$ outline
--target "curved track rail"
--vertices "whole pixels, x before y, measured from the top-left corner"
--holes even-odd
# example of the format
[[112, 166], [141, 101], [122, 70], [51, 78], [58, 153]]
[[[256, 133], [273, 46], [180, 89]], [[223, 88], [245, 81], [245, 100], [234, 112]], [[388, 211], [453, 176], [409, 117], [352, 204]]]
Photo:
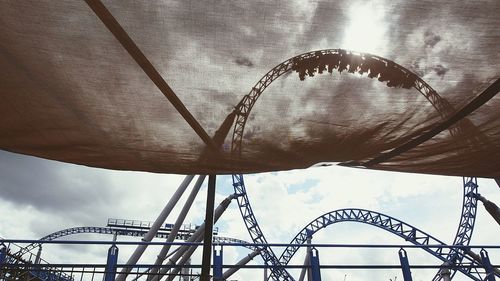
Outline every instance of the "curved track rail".
[[[478, 202], [477, 197], [471, 195], [477, 195], [478, 191], [477, 178], [473, 177], [463, 177], [463, 201], [460, 222], [452, 245], [469, 245], [472, 238], [476, 217]], [[461, 267], [466, 253], [462, 250], [456, 250], [446, 249], [448, 252], [447, 257], [447, 261], [451, 262], [454, 265]], [[441, 275], [438, 272], [431, 281], [437, 281], [442, 279]], [[451, 279], [456, 274], [457, 270], [452, 270]], [[465, 270], [471, 271], [470, 268]]]
[[[109, 227], [74, 227], [72, 228], [64, 229], [50, 234], [40, 238], [40, 241], [51, 241], [63, 237], [72, 235], [88, 233], [97, 234], [119, 235], [124, 236], [128, 236], [141, 237], [145, 235], [148, 230], [120, 229]], [[243, 246], [251, 250], [256, 250], [257, 248], [246, 241], [234, 238], [218, 236], [214, 236], [213, 244], [220, 243], [227, 243], [250, 244]], [[26, 253], [40, 246], [43, 243], [32, 243], [23, 248], [14, 255], [21, 256]], [[155, 238], [167, 238], [170, 232], [160, 232], [162, 231], [156, 233]], [[189, 235], [178, 235], [175, 239], [185, 240], [189, 238]]]
[[[280, 258], [281, 265], [287, 265], [299, 248], [298, 246], [292, 246], [304, 244], [313, 234], [326, 227], [336, 223], [345, 222], [354, 222], [368, 224], [380, 228], [398, 236], [416, 245], [425, 246], [423, 249], [444, 262], [449, 261], [449, 251], [445, 248], [433, 248], [432, 245], [446, 245], [445, 243], [415, 227], [393, 217], [373, 211], [362, 209], [349, 208], [337, 210], [327, 213], [315, 219], [300, 231], [290, 243], [293, 245], [286, 248]], [[454, 271], [458, 270], [470, 278], [477, 281], [485, 280], [486, 273], [478, 270], [475, 266], [482, 266], [482, 264], [468, 256], [464, 256], [468, 265], [475, 265], [472, 267], [462, 267], [453, 268]]]
[[[371, 78], [379, 77], [382, 72], [366, 66], [368, 62], [383, 65], [403, 79], [402, 84], [390, 85], [390, 80], [387, 86], [394, 87], [415, 88], [428, 100], [444, 119], [455, 112], [453, 106], [424, 81], [407, 69], [387, 59], [374, 55], [351, 52], [340, 49], [328, 49], [305, 53], [286, 60], [273, 68], [258, 81], [251, 90], [237, 105], [235, 111], [237, 115], [234, 127], [231, 146], [231, 154], [233, 158], [241, 157], [244, 128], [251, 111], [257, 100], [271, 83], [286, 73], [295, 70], [304, 78], [305, 71], [299, 69], [302, 62], [306, 62], [308, 75], [313, 76], [315, 72], [322, 73], [326, 68], [325, 64], [320, 65], [320, 58], [326, 56], [339, 58], [339, 63], [328, 67], [330, 73], [334, 68], [340, 71], [345, 70], [351, 73], [357, 72], [362, 73], [368, 73]], [[244, 182], [243, 174], [236, 174], [232, 176], [235, 193], [239, 195], [237, 199], [242, 218], [254, 243], [268, 243], [258, 223], [251, 207]], [[477, 202], [476, 198], [464, 199], [464, 205], [462, 211], [462, 216], [455, 242], [462, 243], [456, 245], [468, 245], [473, 231]], [[465, 118], [449, 129], [451, 136], [462, 137], [462, 130], [471, 130], [477, 133], [472, 137], [465, 138], [470, 143], [488, 143], [468, 119]], [[279, 260], [271, 249], [265, 248], [260, 252], [265, 264], [279, 266]], [[285, 269], [271, 268], [271, 278], [278, 280], [294, 280]], [[459, 265], [464, 256], [463, 251], [450, 253], [448, 259]], [[342, 57], [347, 58], [354, 63], [341, 66]], [[390, 79], [383, 79], [381, 74], [379, 80], [386, 82]], [[440, 280], [439, 275], [432, 280]]]

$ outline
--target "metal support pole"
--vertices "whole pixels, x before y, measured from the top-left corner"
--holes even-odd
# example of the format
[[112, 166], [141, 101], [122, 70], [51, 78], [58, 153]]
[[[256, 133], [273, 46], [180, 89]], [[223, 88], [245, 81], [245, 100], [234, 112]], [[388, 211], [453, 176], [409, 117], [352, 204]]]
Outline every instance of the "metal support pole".
[[222, 281], [224, 280], [223, 275], [223, 247], [219, 245], [215, 245], [213, 251], [213, 264], [214, 262], [213, 271], [213, 280], [216, 281]]
[[409, 263], [406, 251], [405, 250], [401, 248], [398, 252], [402, 270], [404, 281], [412, 281], [412, 278]]
[[[179, 266], [185, 265], [191, 258], [192, 255], [197, 248], [196, 246], [188, 246], [187, 251], [186, 250], [177, 264]], [[174, 267], [169, 273], [170, 276], [165, 280], [169, 281], [173, 281], [175, 277], [182, 269], [181, 267]], [[201, 239], [197, 241], [195, 242], [200, 242], [201, 240]], [[159, 274], [163, 274], [161, 270]], [[158, 280], [160, 279], [159, 277]]]
[[[202, 185], [206, 176], [204, 175], [200, 175], [186, 201], [181, 211], [177, 217], [176, 221], [166, 240], [167, 243], [174, 241], [188, 213]], [[155, 266], [161, 265], [165, 259], [171, 247], [171, 244], [165, 244], [162, 248], [155, 262]], [[148, 276], [147, 280], [149, 281], [154, 280], [155, 274], [159, 272], [160, 268], [158, 267], [153, 267], [150, 271], [151, 275]]]
[[[5, 263], [6, 265], [6, 255], [7, 251], [5, 246], [2, 242], [2, 244], [0, 244], [0, 269], [2, 268]], [[5, 280], [6, 270], [0, 270], [0, 280]]]
[[321, 281], [320, 265], [319, 260], [319, 253], [317, 249], [313, 247], [309, 252], [311, 269], [311, 281]]
[[209, 175], [206, 206], [205, 226], [204, 241], [203, 249], [202, 268], [200, 281], [210, 281], [210, 274], [211, 252], [213, 232], [214, 212], [215, 197], [216, 181], [216, 175]]
[[[169, 270], [168, 266], [174, 265], [183, 265], [188, 258], [189, 258], [196, 248], [196, 246], [188, 246], [184, 245], [184, 246], [179, 247], [177, 251], [172, 258], [170, 258], [166, 264], [167, 266], [161, 268], [160, 273], [153, 278], [153, 281], [158, 281], [162, 276], [166, 274]], [[214, 219], [215, 223], [221, 216], [228, 207], [232, 200], [239, 196], [236, 194], [232, 194], [223, 200], [219, 205], [215, 211], [215, 215]], [[205, 224], [204, 222], [186, 242], [199, 242], [203, 240], [203, 234], [205, 230]], [[177, 274], [180, 270], [180, 268], [175, 268], [170, 272], [170, 276], [166, 279], [170, 281], [173, 280], [175, 274]], [[176, 264], [176, 263], [182, 256], [182, 259]]]
[[41, 259], [42, 247], [40, 244], [39, 247], [35, 260], [34, 264], [35, 263], [36, 264], [40, 264]]
[[[304, 266], [304, 268], [302, 268], [300, 276], [298, 280], [301, 281], [302, 281], [305, 279], [306, 273], [308, 276], [309, 281], [312, 277], [311, 278], [310, 265], [310, 256], [309, 254], [311, 250], [311, 248], [309, 245], [306, 249], [306, 254], [305, 259], [303, 264]], [[310, 245], [312, 241], [312, 231], [306, 229], [307, 238], [306, 240], [306, 244]]]
[[309, 270], [310, 265], [309, 261], [310, 259], [309, 255], [309, 251], [306, 251], [306, 253], [303, 265], [304, 266], [301, 271], [301, 273], [299, 277], [298, 281], [304, 281], [305, 279], [305, 277]]
[[[229, 269], [225, 272], [223, 273], [222, 280], [227, 280], [230, 276], [236, 272], [250, 261], [256, 256], [260, 254], [261, 250], [262, 249], [258, 249], [253, 252], [242, 259], [237, 263], [235, 267]], [[267, 271], [265, 271], [265, 275], [267, 276]], [[265, 280], [267, 281], [267, 277]]]
[[114, 281], [117, 269], [118, 252], [118, 248], [116, 245], [112, 245], [109, 249], [108, 252], [107, 261], [105, 271], [104, 281]]
[[451, 264], [449, 261], [445, 261], [447, 262], [443, 263], [442, 267], [439, 273], [443, 280], [444, 281], [451, 281], [451, 272], [449, 268]]
[[[167, 204], [161, 212], [149, 230], [141, 240], [145, 242], [150, 242], [154, 237], [172, 210], [175, 206], [190, 183], [194, 177], [194, 175], [187, 175]], [[135, 265], [142, 255], [148, 246], [144, 244], [145, 245], [139, 245], [129, 259], [126, 264], [131, 266]], [[126, 278], [130, 271], [131, 267], [124, 267], [121, 271], [117, 278], [117, 281], [125, 281]]]
[[[192, 280], [190, 274], [190, 272], [192, 272], [191, 268], [187, 267], [183, 267], [181, 270], [181, 275], [179, 279], [181, 281], [188, 281]], [[186, 266], [190, 266], [191, 264], [191, 259], [189, 259], [185, 264]]]
[[494, 203], [488, 200], [484, 197], [479, 194], [476, 194], [475, 197], [482, 202], [484, 207], [487, 211], [498, 224], [500, 225], [500, 208]]
[[480, 252], [481, 257], [483, 265], [487, 274], [487, 277], [483, 280], [488, 281], [495, 281], [495, 275], [493, 270], [493, 266], [491, 264], [488, 253], [486, 250], [482, 249]]
[[0, 243], [0, 280], [6, 280], [5, 275], [7, 274], [6, 270], [1, 270], [1, 269], [7, 262], [7, 248], [4, 243]]
[[0, 266], [1, 266], [6, 262], [7, 250], [6, 246], [4, 244], [0, 244]]
[[217, 152], [219, 148], [210, 137], [199, 123], [176, 95], [153, 65], [139, 48], [120, 24], [104, 5], [100, 0], [86, 0], [87, 3], [103, 23], [127, 51], [145, 73], [158, 88], [196, 133], [211, 150]]

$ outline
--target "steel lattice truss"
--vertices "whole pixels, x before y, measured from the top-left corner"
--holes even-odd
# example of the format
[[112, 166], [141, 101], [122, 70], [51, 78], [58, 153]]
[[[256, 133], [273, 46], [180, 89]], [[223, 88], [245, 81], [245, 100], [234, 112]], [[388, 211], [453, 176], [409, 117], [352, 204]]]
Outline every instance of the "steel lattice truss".
[[[443, 261], [443, 262], [452, 261], [454, 266], [453, 271], [457, 270], [474, 280], [481, 281], [486, 276], [485, 272], [480, 271], [475, 267], [483, 265], [474, 259], [462, 253], [452, 250], [456, 255], [454, 260], [450, 260], [450, 252], [445, 248], [440, 248], [432, 247], [432, 245], [446, 245], [445, 243], [425, 232], [415, 227], [393, 217], [380, 213], [368, 210], [360, 209], [340, 209], [325, 214], [315, 219], [300, 231], [289, 244], [296, 245], [304, 244], [310, 236], [320, 230], [332, 224], [343, 222], [352, 222], [363, 223], [381, 228], [406, 240], [416, 245], [425, 246], [423, 249]], [[281, 265], [287, 265], [299, 248], [298, 246], [287, 246], [280, 258]], [[281, 277], [275, 276], [276, 280]]]
[[[47, 281], [71, 281], [75, 279], [66, 273], [62, 271], [62, 268], [58, 268], [50, 265], [45, 260], [41, 259], [38, 260], [39, 265], [43, 265], [35, 269], [29, 266], [33, 263], [26, 260], [21, 256], [17, 254], [25, 248], [23, 248], [16, 253], [12, 254], [7, 254], [3, 264], [8, 265], [17, 265], [11, 268], [7, 267], [0, 271], [1, 275], [5, 278], [6, 274], [10, 274], [9, 278], [12, 278], [16, 280], [33, 280], [34, 277], [36, 280]], [[6, 278], [1, 280], [7, 280]]]
[[[440, 114], [444, 118], [449, 116], [455, 112], [455, 108], [445, 99], [438, 94], [432, 87], [409, 70], [394, 62], [381, 57], [369, 54], [350, 52], [340, 49], [327, 49], [325, 50], [313, 51], [296, 56], [285, 61], [279, 64], [269, 71], [254, 85], [249, 93], [243, 97], [236, 107], [237, 117], [235, 123], [232, 140], [232, 155], [238, 157], [241, 155], [241, 150], [244, 128], [251, 111], [256, 102], [260, 96], [269, 85], [284, 74], [292, 70], [298, 61], [309, 60], [318, 56], [335, 55], [342, 53], [353, 57], [357, 57], [358, 60], [363, 60], [368, 58], [382, 62], [386, 64], [390, 64], [403, 73], [408, 74], [412, 74], [415, 79], [412, 86], [424, 96]], [[451, 134], [455, 136], [462, 136], [461, 129], [473, 129], [476, 127], [466, 118], [450, 129]], [[483, 135], [477, 132], [474, 137], [466, 139], [473, 142], [487, 143]]]
[[[478, 194], [477, 178], [473, 177], [463, 177], [464, 192], [461, 216], [459, 226], [452, 245], [469, 245], [472, 238], [472, 235], [475, 223], [478, 202], [476, 197], [470, 195]], [[453, 264], [460, 265], [467, 254], [462, 250], [454, 250], [446, 249], [449, 250], [446, 259]], [[437, 273], [432, 280], [435, 281], [443, 279]], [[464, 269], [473, 274], [478, 274], [470, 271], [475, 269], [465, 267]], [[453, 270], [452, 277], [453, 277], [457, 270]]]
[[[137, 229], [124, 229], [109, 227], [74, 227], [72, 228], [64, 229], [50, 234], [45, 236], [40, 239], [40, 241], [51, 241], [63, 237], [73, 235], [86, 233], [99, 234], [104, 234], [126, 236], [141, 237], [145, 235], [148, 231], [148, 229], [141, 230]], [[214, 236], [213, 239], [213, 243], [228, 243], [249, 244], [244, 246], [245, 247], [251, 250], [256, 250], [257, 248], [246, 241], [230, 237]], [[43, 243], [32, 243], [23, 248], [14, 255], [21, 256], [30, 251], [40, 246]], [[155, 238], [162, 238], [167, 239], [169, 232], [160, 231], [155, 234]], [[175, 239], [183, 240], [187, 240], [190, 236], [186, 234], [179, 234]]]
[[[233, 132], [231, 152], [234, 159], [241, 157], [243, 135], [245, 126], [251, 111], [257, 100], [267, 87], [274, 81], [284, 74], [295, 69], [299, 61], [314, 60], [321, 56], [344, 54], [353, 57], [359, 61], [363, 61], [367, 58], [381, 62], [387, 65], [391, 64], [397, 70], [413, 79], [410, 85], [422, 94], [440, 114], [443, 119], [455, 112], [453, 106], [424, 81], [407, 69], [398, 64], [384, 58], [374, 55], [351, 52], [339, 49], [324, 50], [308, 52], [289, 59], [279, 64], [263, 76], [254, 86], [251, 90], [237, 105], [235, 111], [237, 115]], [[242, 218], [254, 243], [267, 243], [263, 233], [252, 210], [246, 191], [243, 175], [232, 175], [235, 193], [239, 195], [237, 199]], [[469, 245], [474, 224], [477, 201], [473, 198], [464, 197], [461, 222], [455, 240], [456, 245]], [[463, 137], [463, 131], [476, 128], [469, 119], [465, 118], [449, 129], [451, 135], [457, 138]], [[272, 250], [265, 248], [260, 252], [265, 264], [279, 266], [280, 262]], [[468, 142], [488, 145], [488, 138], [478, 133], [465, 138]], [[286, 270], [279, 268], [273, 268], [271, 275], [278, 276], [284, 280], [293, 280]], [[464, 178], [464, 189], [477, 190], [477, 184], [475, 178]], [[460, 262], [464, 255], [461, 253], [449, 252], [447, 259]], [[465, 183], [474, 182], [475, 187], [467, 187]], [[318, 64], [314, 66], [316, 70], [322, 67]], [[439, 280], [441, 276], [436, 276], [433, 281]]]
[[[243, 180], [243, 175], [233, 175], [233, 184], [236, 194], [238, 195], [237, 200], [241, 214], [247, 229], [254, 243], [267, 244], [267, 242], [252, 210], [248, 197], [246, 193], [245, 186]], [[272, 250], [266, 247], [262, 247], [260, 254], [266, 264], [275, 266], [280, 265], [279, 261], [277, 257]], [[275, 267], [270, 270], [274, 273], [285, 278], [285, 280], [293, 280], [292, 276], [284, 269]]]

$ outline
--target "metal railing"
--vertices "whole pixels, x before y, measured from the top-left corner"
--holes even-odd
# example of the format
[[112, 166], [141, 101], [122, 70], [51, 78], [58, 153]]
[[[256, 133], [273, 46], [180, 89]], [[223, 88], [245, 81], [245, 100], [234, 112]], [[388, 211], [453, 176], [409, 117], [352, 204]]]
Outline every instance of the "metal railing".
[[[402, 269], [406, 281], [411, 281], [411, 274], [408, 270], [430, 269], [434, 268], [444, 270], [457, 270], [457, 265], [443, 263], [439, 261], [426, 264], [410, 264], [411, 257], [406, 254], [406, 249], [431, 247], [437, 249], [445, 249], [451, 251], [467, 251], [475, 249], [481, 253], [481, 262], [462, 263], [458, 266], [465, 268], [473, 268], [484, 276], [483, 280], [493, 281], [496, 277], [500, 277], [496, 269], [499, 265], [490, 261], [488, 252], [499, 251], [500, 246], [496, 245], [445, 245], [441, 244], [431, 245], [406, 245], [394, 244], [389, 245], [369, 244], [303, 244], [299, 245], [278, 243], [266, 244], [240, 242], [235, 240], [228, 243], [224, 242], [214, 243], [214, 262], [212, 267], [215, 274], [212, 280], [223, 280], [222, 270], [237, 269], [284, 269], [297, 269], [306, 268], [312, 272], [313, 280], [319, 280], [322, 270], [331, 269], [379, 269], [383, 270], [394, 269]], [[113, 281], [117, 271], [127, 267], [131, 267], [130, 280], [146, 280], [149, 275], [147, 270], [155, 266], [151, 264], [139, 264], [131, 266], [117, 263], [119, 249], [127, 246], [144, 244], [153, 245], [161, 245], [170, 244], [174, 246], [180, 246], [185, 245], [199, 247], [204, 243], [174, 242], [170, 243], [162, 242], [106, 241], [53, 241], [0, 239], [0, 280], [45, 280], [49, 281], [86, 280], [98, 280]], [[48, 268], [46, 264], [32, 262], [14, 263], [8, 253], [12, 252], [14, 247], [21, 247], [14, 243], [23, 244], [37, 243], [46, 244], [82, 245], [100, 245], [105, 247], [111, 245], [108, 255], [107, 263], [68, 263], [52, 264]], [[268, 248], [305, 247], [312, 252], [310, 264], [292, 264], [282, 265], [254, 264], [250, 265], [231, 262], [222, 263], [222, 257], [223, 249], [229, 247], [250, 247], [258, 249]], [[400, 256], [401, 264], [337, 264], [321, 263], [319, 254], [335, 248], [366, 249], [395, 249], [394, 254]], [[187, 264], [181, 265], [160, 266], [162, 267], [183, 269], [174, 277], [184, 281], [189, 281], [199, 279], [199, 270], [202, 264]]]

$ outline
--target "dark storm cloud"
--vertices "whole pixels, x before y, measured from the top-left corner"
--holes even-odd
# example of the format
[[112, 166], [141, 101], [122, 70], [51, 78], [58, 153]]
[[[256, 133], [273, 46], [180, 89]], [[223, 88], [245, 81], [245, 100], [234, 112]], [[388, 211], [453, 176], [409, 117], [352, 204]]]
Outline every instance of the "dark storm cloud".
[[[432, 1], [399, 1], [391, 5], [393, 14], [397, 15], [397, 20], [394, 21], [389, 34], [391, 42], [390, 46], [394, 51], [395, 55], [416, 58], [416, 54], [425, 54], [425, 46], [434, 47], [443, 44], [453, 46], [453, 50], [445, 49], [438, 56], [449, 57], [458, 52], [462, 57], [466, 55], [480, 55], [481, 60], [489, 61], [487, 57], [498, 54], [493, 46], [497, 45], [494, 34], [499, 35], [498, 27], [499, 22], [496, 12], [500, 7], [500, 1], [490, 1], [471, 1], [440, 2]], [[465, 39], [471, 43], [485, 47], [480, 49], [464, 49], [453, 40]], [[408, 45], [408, 38], [416, 33], [420, 33], [417, 40], [424, 40], [420, 43], [421, 49], [416, 48], [412, 45]], [[457, 28], [460, 33], [456, 33]]]
[[437, 65], [433, 68], [433, 69], [437, 75], [441, 77], [442, 79], [445, 75], [449, 70], [449, 69], [440, 64], [439, 64]]
[[438, 35], [429, 30], [427, 30], [424, 34], [424, 41], [425, 45], [429, 47], [434, 47], [440, 40], [441, 42], [441, 37]]
[[248, 67], [250, 67], [254, 66], [253, 62], [248, 58], [244, 57], [237, 57], [234, 61], [236, 64]]
[[81, 174], [72, 173], [66, 164], [0, 151], [0, 195], [3, 200], [11, 202], [18, 206], [31, 206], [38, 210], [52, 212], [57, 212], [61, 214], [68, 215], [79, 212], [84, 213], [88, 212], [91, 213], [106, 201], [111, 201], [111, 193], [105, 187], [110, 184], [103, 176], [93, 170], [83, 175]]

